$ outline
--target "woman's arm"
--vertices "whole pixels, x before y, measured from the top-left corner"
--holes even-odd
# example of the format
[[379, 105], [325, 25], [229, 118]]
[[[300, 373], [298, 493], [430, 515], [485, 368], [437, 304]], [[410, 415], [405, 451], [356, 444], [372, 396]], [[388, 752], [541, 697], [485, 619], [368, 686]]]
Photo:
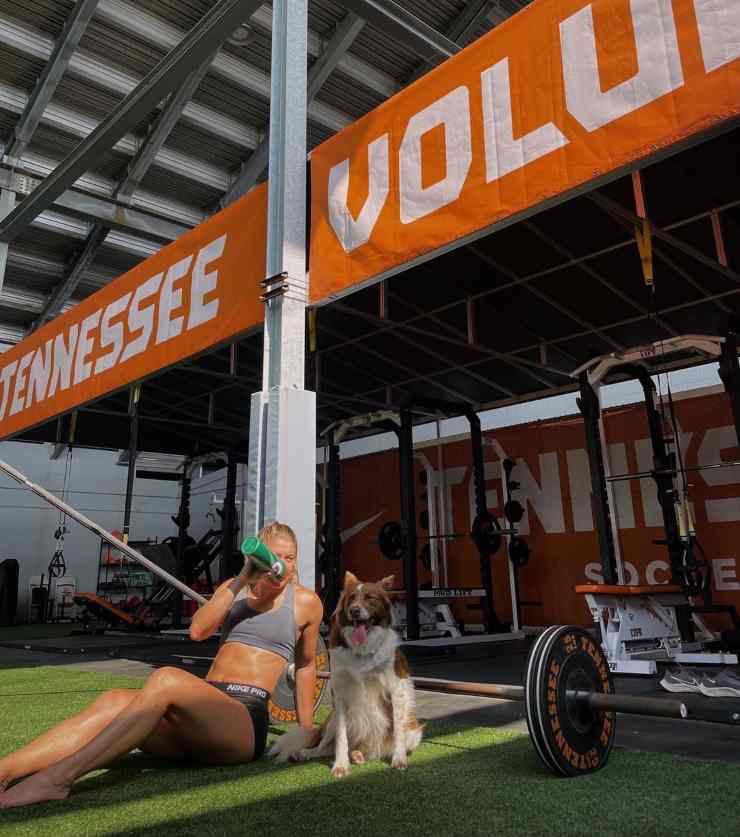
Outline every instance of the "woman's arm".
[[307, 590], [300, 592], [305, 595], [306, 602], [307, 620], [296, 645], [295, 658], [295, 679], [297, 719], [300, 726], [306, 729], [311, 729], [313, 725], [315, 686], [316, 682], [316, 648], [318, 640], [320, 624], [323, 616], [323, 607], [320, 600], [313, 592]]
[[237, 595], [247, 583], [244, 570], [239, 575], [221, 584], [208, 602], [197, 610], [192, 619], [190, 627], [190, 638], [196, 641], [202, 641], [208, 639], [221, 626]]

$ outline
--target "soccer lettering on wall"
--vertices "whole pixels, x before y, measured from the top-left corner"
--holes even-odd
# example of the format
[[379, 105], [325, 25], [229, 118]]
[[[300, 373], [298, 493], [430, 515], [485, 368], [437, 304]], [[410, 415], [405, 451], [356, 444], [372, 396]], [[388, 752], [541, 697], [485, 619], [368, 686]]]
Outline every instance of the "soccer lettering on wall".
[[740, 1], [724, 0], [539, 0], [313, 151], [312, 163], [311, 299], [316, 302], [392, 272], [459, 239], [509, 223], [533, 207], [560, 200], [589, 182], [600, 180], [679, 142], [740, 114]]
[[266, 187], [262, 186], [189, 232], [0, 356], [0, 439], [5, 438], [154, 373], [261, 324], [263, 315], [259, 284], [265, 276], [265, 251]]

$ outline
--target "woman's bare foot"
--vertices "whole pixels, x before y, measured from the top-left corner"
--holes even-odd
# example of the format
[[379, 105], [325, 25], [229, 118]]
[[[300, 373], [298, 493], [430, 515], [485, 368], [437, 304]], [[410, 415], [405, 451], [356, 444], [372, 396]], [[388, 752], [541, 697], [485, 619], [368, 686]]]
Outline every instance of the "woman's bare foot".
[[57, 784], [53, 781], [48, 771], [41, 771], [14, 785], [11, 789], [0, 792], [0, 808], [10, 808], [34, 804], [46, 801], [66, 799], [71, 787]]

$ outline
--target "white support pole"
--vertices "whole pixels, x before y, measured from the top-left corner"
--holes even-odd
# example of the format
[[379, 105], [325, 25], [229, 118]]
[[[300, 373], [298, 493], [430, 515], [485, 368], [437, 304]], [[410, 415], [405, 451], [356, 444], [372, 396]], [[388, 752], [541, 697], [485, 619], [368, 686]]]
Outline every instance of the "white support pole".
[[315, 393], [305, 390], [305, 328], [307, 293], [305, 204], [306, 200], [307, 36], [307, 0], [273, 0], [267, 256], [262, 392], [253, 395], [250, 446], [248, 520], [255, 530], [268, 521], [278, 520], [292, 526], [298, 538], [300, 582], [311, 588], [315, 588], [316, 409]]

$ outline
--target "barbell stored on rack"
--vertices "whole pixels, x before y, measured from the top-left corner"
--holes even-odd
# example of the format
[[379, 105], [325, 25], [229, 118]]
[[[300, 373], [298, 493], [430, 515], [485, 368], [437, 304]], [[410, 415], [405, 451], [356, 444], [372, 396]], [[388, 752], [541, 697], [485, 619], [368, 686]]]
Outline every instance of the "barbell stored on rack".
[[[471, 532], [459, 532], [446, 534], [428, 535], [417, 535], [417, 541], [444, 540], [450, 540], [464, 538], [471, 538], [480, 551], [490, 555], [498, 551], [501, 545], [503, 535], [516, 535], [515, 530], [501, 528], [499, 523], [493, 515], [487, 514], [476, 516]], [[383, 524], [380, 530], [377, 541], [381, 554], [390, 560], [402, 560], [405, 544], [405, 535], [400, 521], [391, 520]]]
[[[536, 640], [528, 656], [523, 686], [454, 681], [427, 677], [413, 677], [416, 689], [451, 694], [461, 694], [524, 702], [527, 724], [536, 752], [543, 763], [556, 774], [570, 777], [588, 774], [601, 768], [606, 764], [614, 742], [616, 727], [615, 713], [705, 721], [740, 726], [740, 713], [728, 710], [703, 717], [676, 698], [656, 698], [616, 694], [608, 663], [600, 647], [589, 632], [577, 626], [555, 626], [546, 629]], [[329, 680], [331, 672], [319, 670], [318, 679]]]
[[740, 466], [740, 461], [715, 463], [677, 468], [659, 469], [613, 475], [605, 477], [607, 482], [624, 481], [651, 478], [658, 475], [676, 475], [682, 471], [686, 473], [699, 471], [720, 469]]

